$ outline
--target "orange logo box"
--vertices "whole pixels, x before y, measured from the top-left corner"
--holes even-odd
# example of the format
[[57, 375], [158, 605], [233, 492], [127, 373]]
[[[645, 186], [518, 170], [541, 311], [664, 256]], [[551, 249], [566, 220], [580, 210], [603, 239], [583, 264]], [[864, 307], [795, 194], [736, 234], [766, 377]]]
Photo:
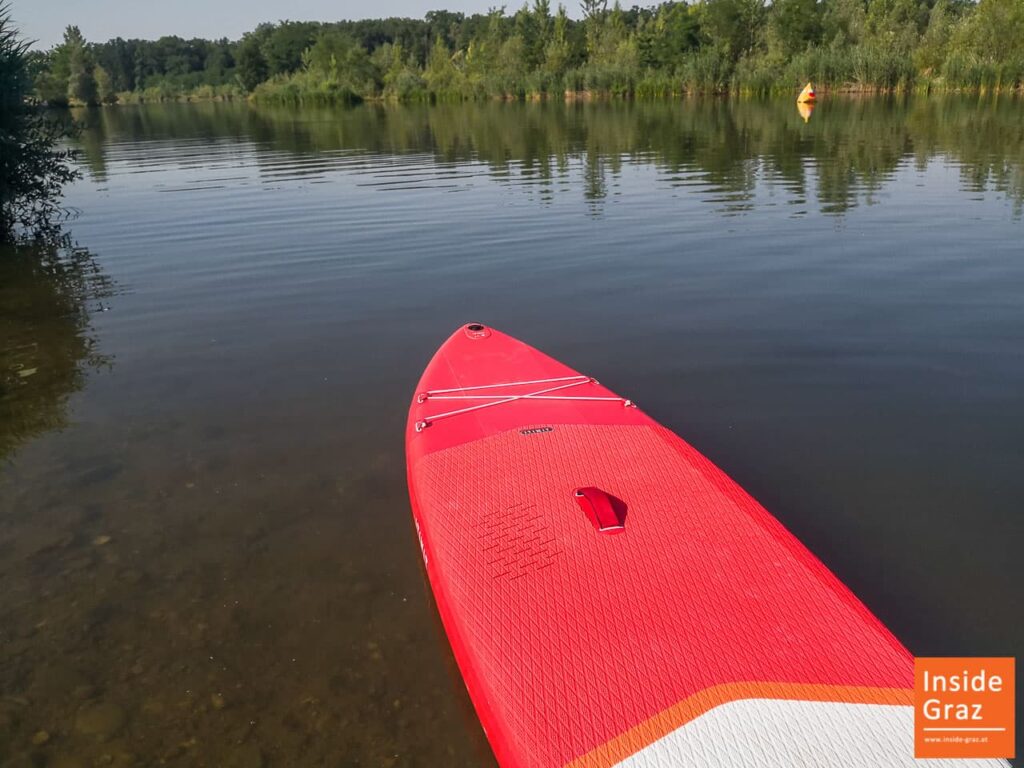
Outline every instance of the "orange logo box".
[[915, 758], [1014, 758], [1014, 706], [1015, 658], [966, 657], [926, 658], [915, 659]]

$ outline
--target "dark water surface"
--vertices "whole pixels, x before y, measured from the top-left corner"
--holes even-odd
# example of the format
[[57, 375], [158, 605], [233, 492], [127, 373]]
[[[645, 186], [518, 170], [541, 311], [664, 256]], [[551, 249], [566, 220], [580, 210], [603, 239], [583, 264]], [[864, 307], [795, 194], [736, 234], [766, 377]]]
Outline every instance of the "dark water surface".
[[403, 427], [409, 395], [433, 350], [459, 323], [477, 319], [512, 333], [601, 379], [697, 446], [765, 504], [841, 577], [913, 652], [923, 655], [1024, 655], [1024, 521], [1024, 103], [1011, 100], [834, 101], [821, 104], [806, 125], [791, 103], [700, 102], [642, 105], [485, 105], [288, 113], [217, 104], [111, 108], [92, 114], [80, 143], [85, 179], [69, 190], [75, 250], [0, 255], [0, 764], [20, 766], [477, 766], [493, 762], [451, 660], [422, 572], [404, 485]]

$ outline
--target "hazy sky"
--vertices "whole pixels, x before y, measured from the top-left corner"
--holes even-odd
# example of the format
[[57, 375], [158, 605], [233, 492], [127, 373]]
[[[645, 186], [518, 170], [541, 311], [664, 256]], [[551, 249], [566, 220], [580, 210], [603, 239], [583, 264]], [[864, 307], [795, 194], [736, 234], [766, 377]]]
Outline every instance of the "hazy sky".
[[[48, 48], [60, 41], [65, 25], [77, 24], [88, 41], [104, 41], [113, 37], [154, 39], [163, 35], [211, 38], [227, 37], [235, 39], [261, 22], [285, 19], [329, 21], [396, 16], [422, 18], [427, 11], [440, 8], [465, 12], [486, 12], [488, 7], [503, 4], [494, 0], [160, 0], [14, 0], [10, 1], [15, 23], [26, 37], [37, 41], [37, 47]], [[506, 3], [510, 9], [521, 4], [520, 0]]]

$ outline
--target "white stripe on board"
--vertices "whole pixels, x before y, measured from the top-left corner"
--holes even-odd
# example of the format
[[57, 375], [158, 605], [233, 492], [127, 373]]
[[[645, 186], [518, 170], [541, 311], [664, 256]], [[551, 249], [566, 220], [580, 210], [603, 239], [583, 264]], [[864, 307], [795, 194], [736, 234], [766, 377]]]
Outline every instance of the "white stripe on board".
[[951, 760], [914, 759], [913, 708], [908, 706], [762, 699], [744, 699], [723, 704], [684, 725], [618, 764], [621, 768], [812, 768], [1006, 768], [1007, 762], [995, 759]]

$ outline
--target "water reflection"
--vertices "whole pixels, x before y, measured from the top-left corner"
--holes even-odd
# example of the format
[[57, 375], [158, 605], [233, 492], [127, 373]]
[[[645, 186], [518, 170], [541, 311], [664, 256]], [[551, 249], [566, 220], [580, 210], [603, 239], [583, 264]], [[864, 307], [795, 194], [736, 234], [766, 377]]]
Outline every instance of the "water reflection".
[[67, 399], [83, 386], [89, 370], [109, 366], [111, 361], [99, 352], [90, 324], [91, 314], [111, 292], [112, 284], [86, 249], [75, 246], [66, 237], [58, 241], [0, 248], [0, 373], [0, 461], [10, 455], [20, 444], [44, 432], [64, 427], [67, 423]]
[[[800, 104], [796, 116], [791, 101], [735, 101], [707, 99], [667, 103], [560, 104], [469, 104], [430, 106], [365, 105], [354, 109], [289, 111], [251, 108], [230, 104], [170, 105], [93, 111], [80, 145], [95, 179], [105, 178], [105, 142], [147, 142], [147, 155], [138, 170], [172, 160], [185, 169], [207, 160], [211, 142], [237, 153], [241, 143], [252, 142], [252, 158], [265, 185], [295, 180], [316, 181], [338, 172], [369, 174], [366, 184], [382, 190], [415, 189], [457, 191], [471, 188], [475, 169], [501, 183], [541, 192], [539, 200], [548, 202], [566, 187], [571, 167], [581, 164], [585, 183], [570, 191], [596, 203], [610, 195], [623, 160], [656, 166], [671, 184], [700, 185], [729, 212], [742, 212], [758, 182], [778, 186], [798, 199], [815, 199], [821, 212], [840, 215], [859, 203], [870, 203], [905, 159], [923, 163], [938, 155], [955, 159], [961, 167], [964, 189], [1001, 191], [1014, 200], [1019, 215], [1024, 199], [1024, 137], [1020, 131], [1020, 99], [891, 99], [834, 98], [816, 105]], [[401, 162], [390, 175], [366, 162], [366, 155], [401, 156]], [[215, 173], [193, 181], [189, 189], [215, 187], [232, 180]]]

